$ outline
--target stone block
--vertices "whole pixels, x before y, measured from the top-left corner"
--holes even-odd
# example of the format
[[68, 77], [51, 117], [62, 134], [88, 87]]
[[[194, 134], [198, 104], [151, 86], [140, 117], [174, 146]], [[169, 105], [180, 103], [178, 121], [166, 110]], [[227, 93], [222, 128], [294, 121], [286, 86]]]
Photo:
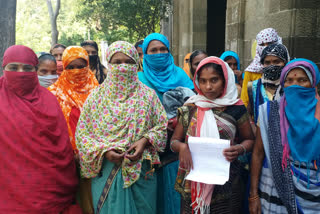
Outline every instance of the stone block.
[[320, 28], [319, 24], [317, 27], [317, 10], [311, 9], [298, 9], [296, 12], [296, 16], [295, 29], [294, 33], [296, 34], [291, 36], [314, 36], [316, 33], [317, 28]]
[[280, 11], [280, 1], [278, 0], [264, 0], [266, 1], [265, 5], [268, 5], [268, 13], [271, 14], [276, 13]]
[[278, 34], [282, 37], [286, 37], [290, 36], [291, 33], [290, 28], [291, 30], [292, 11], [290, 10], [286, 10], [288, 11], [282, 11], [275, 14], [270, 14], [270, 15], [266, 17], [265, 21], [266, 27], [271, 27], [277, 30]]
[[293, 40], [293, 50], [291, 54], [293, 57], [306, 58], [311, 60], [317, 63], [320, 63], [320, 48], [319, 50], [320, 44], [320, 40], [319, 38], [311, 37], [294, 37]]
[[296, 4], [295, 3], [295, 8], [300, 9], [305, 9], [303, 8], [310, 9], [320, 9], [320, 1], [318, 0], [295, 0]]
[[235, 24], [228, 25], [226, 29], [227, 30], [226, 37], [229, 40], [234, 40], [238, 39], [239, 35], [240, 37], [239, 32], [239, 23], [235, 23]]
[[280, 11], [287, 10], [291, 10], [293, 7], [293, 0], [280, 0]]

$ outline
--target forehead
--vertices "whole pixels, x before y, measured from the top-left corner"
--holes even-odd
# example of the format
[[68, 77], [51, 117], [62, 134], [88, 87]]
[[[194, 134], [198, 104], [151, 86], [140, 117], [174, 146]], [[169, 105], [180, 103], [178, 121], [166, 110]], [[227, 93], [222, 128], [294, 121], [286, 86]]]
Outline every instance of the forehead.
[[162, 42], [157, 40], [154, 40], [150, 42], [148, 46], [148, 49], [154, 48], [158, 48], [165, 47], [166, 49], [166, 47]]
[[86, 60], [82, 59], [83, 58], [80, 58], [76, 59], [70, 62], [68, 66], [70, 65], [75, 66], [77, 65], [86, 66], [87, 64]]
[[194, 56], [193, 62], [200, 61], [208, 56], [202, 53], [200, 54], [195, 57]]
[[276, 56], [272, 55], [267, 55], [264, 60], [265, 61], [270, 61], [279, 60], [284, 61], [282, 59]]
[[57, 48], [52, 49], [52, 54], [55, 54], [62, 53], [65, 49], [61, 47], [57, 47]]
[[82, 47], [87, 51], [97, 51], [93, 46], [87, 45]]
[[45, 60], [41, 62], [38, 66], [39, 67], [45, 67], [43, 66], [48, 67], [54, 67], [52, 66], [56, 67], [56, 63], [54, 61], [50, 60]]
[[293, 68], [293, 69], [289, 71], [287, 77], [293, 77], [297, 75], [300, 76], [307, 76], [306, 72], [301, 68]]
[[207, 79], [212, 78], [218, 76], [220, 76], [216, 70], [213, 67], [209, 66], [211, 67], [206, 67], [202, 68], [200, 73], [199, 78], [203, 79]]
[[237, 63], [236, 59], [233, 57], [229, 59], [225, 62], [233, 63]]
[[27, 64], [16, 62], [13, 62], [9, 63], [5, 66], [30, 66], [35, 67], [32, 65]]

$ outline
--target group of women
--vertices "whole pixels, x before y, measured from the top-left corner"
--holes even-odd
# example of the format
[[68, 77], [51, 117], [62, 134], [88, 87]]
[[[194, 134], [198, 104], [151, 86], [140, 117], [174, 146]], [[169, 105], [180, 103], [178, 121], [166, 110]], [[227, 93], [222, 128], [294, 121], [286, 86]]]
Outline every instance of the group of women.
[[[306, 59], [295, 59], [291, 61], [286, 47], [282, 45], [281, 38], [273, 28], [267, 28], [257, 35], [257, 48], [254, 60], [244, 72], [240, 72], [240, 61], [236, 52], [228, 51], [222, 54], [220, 58], [208, 55], [205, 51], [198, 50], [186, 55], [184, 69], [175, 66], [168, 39], [159, 33], [150, 34], [135, 46], [125, 41], [114, 42], [107, 48], [107, 68], [100, 63], [97, 44], [92, 41], [85, 41], [79, 46], [66, 47], [60, 44], [53, 46], [49, 53], [44, 53], [38, 58], [30, 48], [20, 45], [10, 46], [3, 56], [4, 75], [0, 79], [0, 114], [3, 130], [0, 134], [1, 143], [0, 172], [6, 179], [0, 179], [0, 210], [6, 213], [128, 213], [136, 214], [149, 213], [252, 213], [316, 213], [320, 211], [318, 199], [320, 192], [318, 177], [320, 126], [320, 106], [316, 89], [320, 76], [318, 66]], [[188, 143], [189, 136], [230, 140], [230, 147], [223, 151], [223, 156], [231, 163], [229, 180], [223, 185], [208, 184], [185, 180], [194, 165]]]

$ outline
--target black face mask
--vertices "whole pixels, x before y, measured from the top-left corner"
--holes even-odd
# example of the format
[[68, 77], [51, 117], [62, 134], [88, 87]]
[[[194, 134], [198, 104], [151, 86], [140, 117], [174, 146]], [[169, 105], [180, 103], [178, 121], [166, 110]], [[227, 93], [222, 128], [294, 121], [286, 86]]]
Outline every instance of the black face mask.
[[270, 65], [270, 66], [263, 68], [263, 71], [264, 79], [274, 81], [280, 79], [282, 68], [283, 70], [284, 66], [280, 66]]
[[90, 67], [96, 67], [97, 63], [98, 55], [89, 55], [89, 61]]

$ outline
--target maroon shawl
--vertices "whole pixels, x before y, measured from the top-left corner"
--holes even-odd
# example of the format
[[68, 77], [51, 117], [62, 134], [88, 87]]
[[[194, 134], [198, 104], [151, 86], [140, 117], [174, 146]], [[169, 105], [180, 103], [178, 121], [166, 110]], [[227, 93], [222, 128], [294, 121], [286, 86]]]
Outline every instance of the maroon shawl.
[[[1, 213], [52, 213], [56, 214], [62, 212], [70, 207], [75, 200], [75, 195], [78, 182], [72, 148], [69, 139], [68, 128], [58, 102], [54, 95], [45, 88], [40, 86], [36, 72], [22, 72], [8, 71], [4, 70], [4, 76], [0, 78], [0, 162], [0, 207]], [[38, 62], [36, 55], [31, 49], [24, 46], [16, 45], [7, 49], [3, 58], [3, 67], [12, 62], [18, 62], [35, 66]]]

